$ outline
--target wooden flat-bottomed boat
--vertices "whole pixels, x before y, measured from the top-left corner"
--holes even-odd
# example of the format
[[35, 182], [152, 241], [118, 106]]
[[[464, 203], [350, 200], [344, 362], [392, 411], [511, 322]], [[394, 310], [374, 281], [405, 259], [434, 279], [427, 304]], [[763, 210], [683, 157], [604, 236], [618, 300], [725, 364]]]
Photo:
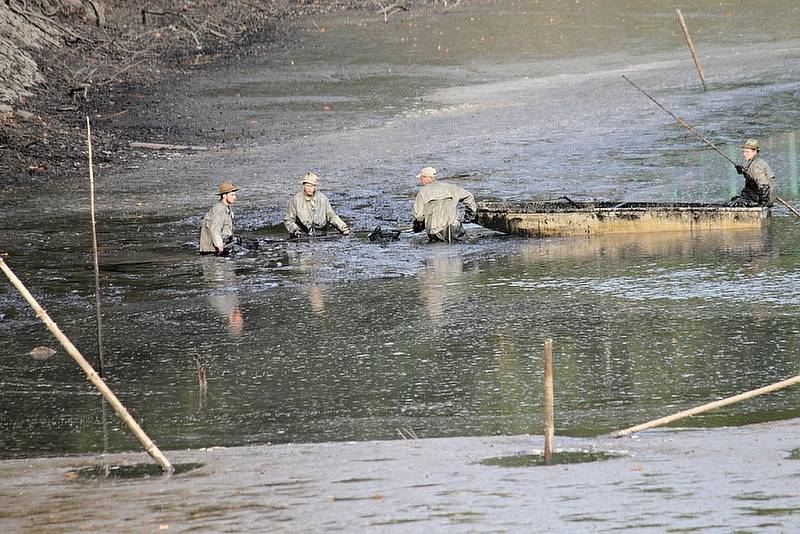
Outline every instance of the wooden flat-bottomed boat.
[[691, 231], [749, 229], [758, 229], [769, 220], [770, 210], [766, 207], [731, 207], [721, 204], [621, 202], [574, 202], [566, 200], [553, 202], [478, 202], [476, 222], [489, 229], [518, 236], [531, 237], [582, 236], [622, 233]]

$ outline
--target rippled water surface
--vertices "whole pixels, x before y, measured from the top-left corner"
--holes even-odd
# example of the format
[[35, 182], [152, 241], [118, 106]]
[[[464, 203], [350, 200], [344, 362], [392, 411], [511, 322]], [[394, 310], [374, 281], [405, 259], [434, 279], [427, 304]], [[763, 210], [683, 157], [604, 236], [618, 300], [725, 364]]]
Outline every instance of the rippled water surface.
[[[620, 79], [626, 73], [715, 140], [734, 159], [742, 137], [758, 136], [786, 199], [797, 200], [797, 142], [799, 49], [790, 32], [798, 7], [786, 1], [752, 15], [745, 2], [701, 2], [684, 12], [703, 56], [712, 92], [702, 93], [671, 10], [645, 1], [606, 4], [546, 2], [495, 3], [384, 24], [371, 15], [325, 18], [291, 30], [298, 42], [252, 64], [220, 67], [175, 90], [169, 109], [179, 122], [199, 113], [218, 118], [213, 132], [202, 120], [198, 135], [217, 148], [207, 154], [148, 154], [125, 165], [98, 167], [98, 217], [107, 382], [159, 445], [168, 448], [298, 441], [392, 439], [412, 430], [418, 437], [539, 433], [542, 423], [542, 343], [554, 339], [556, 432], [576, 436], [602, 433], [796, 375], [800, 340], [800, 221], [777, 207], [771, 224], [759, 231], [531, 240], [512, 238], [473, 226], [468, 244], [438, 247], [406, 232], [397, 243], [370, 244], [365, 234], [376, 225], [407, 226], [418, 167], [430, 163], [481, 198], [544, 199], [567, 194], [580, 198], [724, 201], [741, 186], [733, 168]], [[136, 448], [136, 443], [10, 285], [0, 285], [0, 457]], [[23, 188], [7, 202], [2, 226], [4, 258], [67, 334], [92, 362], [97, 358], [86, 185], [65, 183], [57, 192]], [[306, 170], [316, 170], [339, 213], [358, 231], [352, 238], [286, 244], [279, 227], [286, 203]], [[193, 248], [199, 222], [223, 177], [242, 186], [237, 212], [239, 229], [266, 242], [258, 251], [230, 259], [199, 257]], [[728, 425], [796, 416], [800, 392], [787, 390], [684, 422], [699, 425]], [[29, 351], [43, 344], [59, 351], [51, 359], [33, 359]], [[206, 370], [207, 394], [198, 385], [198, 364]], [[752, 36], [753, 17], [770, 30]]]

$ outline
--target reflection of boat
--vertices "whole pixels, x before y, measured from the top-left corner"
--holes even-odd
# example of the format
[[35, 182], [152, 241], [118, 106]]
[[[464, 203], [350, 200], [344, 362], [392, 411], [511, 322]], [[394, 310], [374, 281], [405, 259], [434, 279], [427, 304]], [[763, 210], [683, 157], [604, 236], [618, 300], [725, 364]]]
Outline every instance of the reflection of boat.
[[602, 266], [615, 261], [616, 269], [622, 269], [624, 265], [635, 265], [640, 269], [643, 258], [667, 258], [681, 262], [686, 258], [719, 258], [725, 256], [738, 255], [745, 258], [749, 262], [774, 253], [774, 243], [759, 232], [755, 232], [749, 229], [722, 232], [696, 233], [666, 232], [614, 234], [587, 236], [581, 238], [569, 237], [527, 241], [520, 250], [522, 261], [538, 263], [553, 260], [570, 260], [594, 262], [600, 260]]
[[767, 207], [730, 207], [720, 204], [622, 202], [582, 202], [560, 201], [556, 202], [482, 202], [478, 204], [476, 222], [486, 228], [510, 234], [529, 237], [542, 237], [651, 232], [759, 228], [768, 220], [770, 213]]

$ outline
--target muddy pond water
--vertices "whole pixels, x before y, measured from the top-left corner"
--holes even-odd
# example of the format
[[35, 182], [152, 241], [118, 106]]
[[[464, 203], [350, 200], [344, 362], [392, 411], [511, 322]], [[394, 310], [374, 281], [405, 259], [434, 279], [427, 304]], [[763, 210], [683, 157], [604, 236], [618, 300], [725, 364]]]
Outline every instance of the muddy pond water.
[[[800, 221], [777, 207], [770, 224], [757, 231], [531, 240], [512, 238], [471, 225], [467, 244], [439, 247], [409, 233], [386, 245], [368, 243], [365, 233], [377, 225], [407, 226], [419, 167], [431, 164], [481, 199], [548, 199], [567, 194], [577, 199], [724, 201], [742, 186], [731, 166], [621, 80], [625, 73], [738, 159], [741, 140], [758, 136], [786, 200], [798, 200], [796, 125], [800, 116], [800, 45], [791, 32], [799, 10], [794, 2], [775, 2], [754, 14], [748, 2], [698, 2], [684, 12], [702, 55], [711, 91], [701, 90], [673, 12], [658, 2], [614, 2], [615, 6], [554, 2], [489, 3], [383, 24], [380, 15], [322, 17], [287, 30], [293, 45], [256, 47], [254, 55], [202, 71], [182, 86], [169, 88], [124, 120], [166, 124], [160, 138], [138, 141], [170, 141], [168, 123], [213, 149], [195, 153], [150, 153], [116, 166], [101, 162], [96, 170], [105, 352], [107, 381], [161, 448], [340, 440], [397, 439], [411, 431], [419, 437], [538, 433], [542, 424], [542, 342], [553, 337], [557, 434], [582, 436], [598, 434], [800, 374]], [[137, 448], [133, 438], [112, 414], [104, 412], [98, 395], [9, 284], [0, 284], [0, 454], [2, 458]], [[48, 190], [22, 186], [6, 200], [2, 228], [4, 257], [63, 330], [90, 360], [97, 357], [87, 184], [67, 183]], [[352, 238], [286, 244], [279, 226], [289, 197], [308, 170], [316, 171], [339, 214], [357, 231]], [[242, 186], [235, 213], [242, 232], [269, 241], [256, 252], [228, 259], [197, 256], [195, 244], [199, 222], [222, 178]], [[800, 392], [788, 390], [687, 421], [692, 426], [732, 425], [797, 416]], [[33, 359], [29, 352], [42, 344], [58, 350], [50, 359]], [[198, 387], [198, 364], [207, 371], [207, 394]], [[114, 128], [114, 119], [96, 117], [97, 128]]]

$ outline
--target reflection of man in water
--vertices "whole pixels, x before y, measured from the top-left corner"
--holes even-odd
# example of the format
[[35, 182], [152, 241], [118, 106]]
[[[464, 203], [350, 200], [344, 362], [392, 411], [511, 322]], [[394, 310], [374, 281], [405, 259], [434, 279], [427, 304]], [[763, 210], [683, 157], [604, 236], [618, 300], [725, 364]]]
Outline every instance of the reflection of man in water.
[[203, 279], [210, 292], [206, 298], [211, 307], [227, 321], [228, 330], [230, 337], [237, 337], [242, 333], [244, 320], [238, 296], [238, 283], [233, 264], [228, 260], [220, 260], [212, 258], [202, 258]]
[[312, 311], [318, 314], [323, 314], [325, 311], [325, 304], [324, 300], [323, 289], [321, 286], [315, 284], [308, 287], [308, 297], [309, 301]]
[[463, 278], [463, 262], [460, 257], [436, 256], [430, 262], [426, 268], [419, 271], [418, 276], [421, 291], [428, 314], [432, 322], [439, 323], [446, 318], [445, 309], [448, 301], [455, 302], [465, 297], [462, 285], [453, 283]]
[[207, 254], [226, 255], [225, 244], [233, 237], [234, 227], [234, 214], [230, 206], [236, 202], [238, 188], [229, 182], [221, 182], [218, 189], [219, 200], [207, 213], [202, 221], [199, 246], [201, 254]]
[[413, 232], [419, 232], [426, 228], [429, 240], [447, 242], [458, 241], [467, 237], [458, 213], [458, 206], [460, 202], [464, 202], [465, 210], [464, 220], [468, 222], [474, 220], [477, 206], [473, 195], [467, 191], [453, 184], [445, 183], [437, 181], [437, 170], [431, 167], [424, 167], [418, 175], [419, 182], [422, 187], [416, 196], [413, 208]]
[[775, 176], [767, 162], [759, 156], [759, 142], [755, 139], [748, 139], [742, 146], [742, 154], [747, 163], [743, 166], [736, 165], [737, 172], [745, 177], [745, 184], [739, 196], [732, 198], [729, 205], [739, 207], [772, 206], [776, 198]]
[[287, 214], [284, 219], [284, 224], [291, 238], [298, 238], [302, 236], [320, 236], [326, 234], [329, 226], [334, 226], [342, 235], [349, 235], [350, 231], [348, 227], [344, 222], [334, 211], [327, 197], [322, 193], [316, 191], [320, 179], [315, 173], [307, 173], [302, 180], [303, 190], [295, 194], [289, 202]]

